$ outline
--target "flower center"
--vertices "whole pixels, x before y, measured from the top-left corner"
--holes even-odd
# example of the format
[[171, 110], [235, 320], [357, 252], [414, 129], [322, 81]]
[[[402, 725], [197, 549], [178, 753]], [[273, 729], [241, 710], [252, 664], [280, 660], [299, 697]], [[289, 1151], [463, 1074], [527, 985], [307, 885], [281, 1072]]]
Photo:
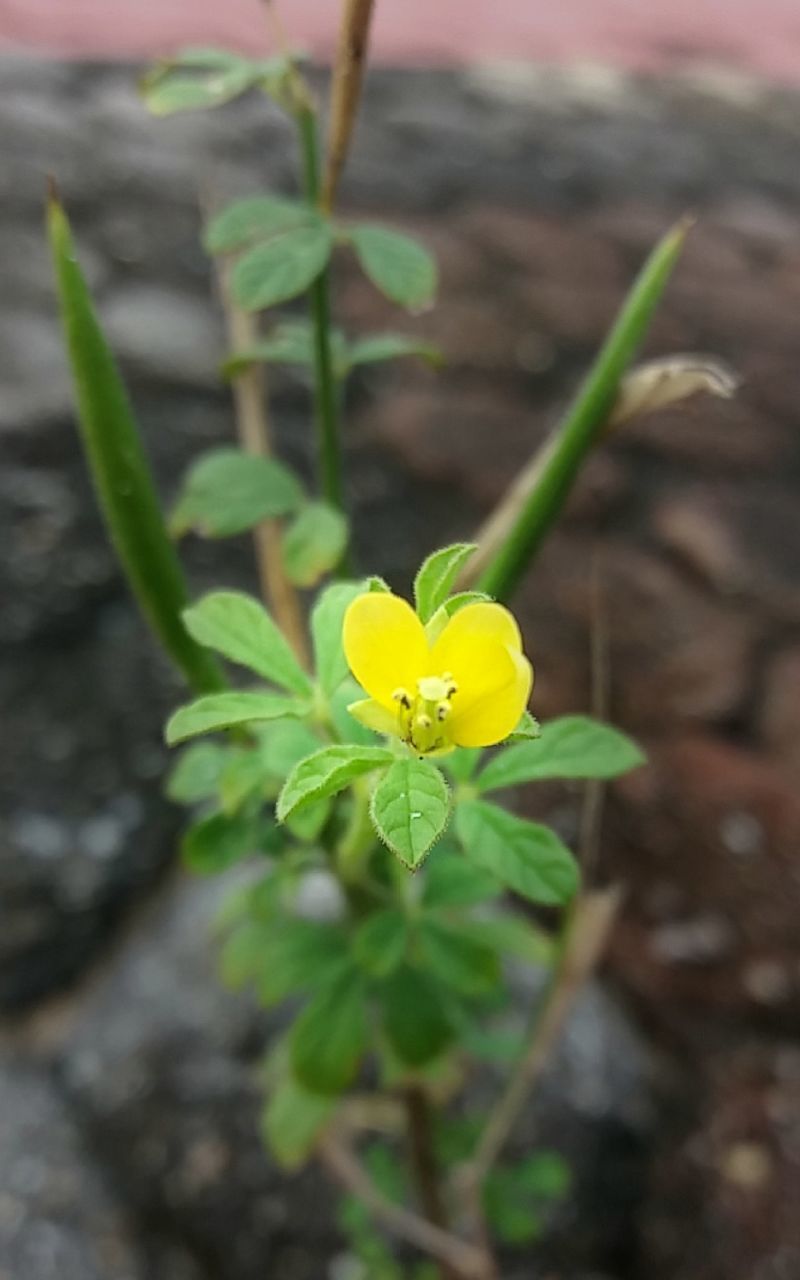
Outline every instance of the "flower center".
[[458, 691], [457, 686], [450, 673], [446, 672], [439, 676], [428, 676], [418, 679], [416, 694], [404, 688], [395, 689], [391, 697], [398, 705], [399, 734], [402, 739], [421, 755], [444, 749], [450, 744], [446, 723], [451, 713], [452, 698]]

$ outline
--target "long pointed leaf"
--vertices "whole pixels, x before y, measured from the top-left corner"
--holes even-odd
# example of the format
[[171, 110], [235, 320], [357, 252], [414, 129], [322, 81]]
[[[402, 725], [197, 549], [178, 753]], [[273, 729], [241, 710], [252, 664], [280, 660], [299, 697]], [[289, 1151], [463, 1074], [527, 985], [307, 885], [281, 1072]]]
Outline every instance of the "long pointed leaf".
[[655, 247], [639, 273], [593, 365], [564, 421], [542, 451], [535, 484], [500, 548], [477, 581], [480, 589], [499, 599], [506, 599], [514, 589], [566, 500], [581, 464], [604, 428], [615, 400], [620, 380], [643, 338], [681, 251], [688, 227], [685, 220], [671, 230]]
[[47, 225], [58, 290], [64, 334], [72, 373], [81, 437], [107, 527], [134, 594], [158, 639], [193, 689], [201, 694], [226, 687], [214, 658], [190, 637], [180, 616], [188, 601], [182, 571], [166, 528], [147, 461], [123, 383], [99, 323], [76, 254], [69, 222], [57, 197], [53, 194], [48, 202]]

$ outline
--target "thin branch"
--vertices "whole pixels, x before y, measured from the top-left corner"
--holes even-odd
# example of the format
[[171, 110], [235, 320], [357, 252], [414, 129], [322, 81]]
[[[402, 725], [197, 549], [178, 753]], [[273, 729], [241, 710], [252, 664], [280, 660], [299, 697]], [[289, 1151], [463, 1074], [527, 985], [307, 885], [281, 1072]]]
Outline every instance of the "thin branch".
[[367, 55], [370, 26], [374, 7], [374, 0], [346, 0], [341, 23], [331, 91], [331, 103], [326, 166], [322, 195], [322, 208], [330, 212], [333, 206], [340, 177], [345, 164], [359, 103]]
[[540, 1077], [584, 986], [600, 959], [620, 904], [621, 894], [617, 886], [580, 895], [574, 903], [560, 958], [536, 1020], [528, 1048], [489, 1117], [472, 1160], [457, 1172], [456, 1187], [467, 1199], [480, 1188], [504, 1147], [531, 1090]]
[[[273, 612], [276, 620], [303, 665], [308, 665], [309, 657], [305, 630], [297, 592], [285, 573], [280, 544], [280, 523], [274, 519], [261, 521], [252, 531], [262, 593]], [[237, 431], [243, 450], [255, 456], [268, 457], [272, 456], [272, 440], [267, 405], [267, 384], [263, 366], [253, 362], [235, 376], [232, 381]], [[220, 267], [218, 277], [230, 348], [235, 351], [248, 349], [257, 343], [258, 335], [251, 315], [236, 305], [232, 297], [225, 269]]]
[[[409, 1162], [417, 1192], [420, 1206], [427, 1221], [440, 1228], [447, 1229], [448, 1221], [434, 1145], [429, 1103], [422, 1086], [411, 1084], [402, 1092], [406, 1115]], [[441, 1268], [442, 1280], [460, 1280], [462, 1273], [443, 1261]]]
[[329, 1133], [319, 1144], [318, 1153], [322, 1162], [336, 1181], [357, 1198], [374, 1218], [393, 1236], [412, 1245], [444, 1265], [453, 1268], [462, 1280], [487, 1280], [484, 1257], [481, 1251], [457, 1237], [387, 1199], [373, 1182], [369, 1175], [348, 1145]]

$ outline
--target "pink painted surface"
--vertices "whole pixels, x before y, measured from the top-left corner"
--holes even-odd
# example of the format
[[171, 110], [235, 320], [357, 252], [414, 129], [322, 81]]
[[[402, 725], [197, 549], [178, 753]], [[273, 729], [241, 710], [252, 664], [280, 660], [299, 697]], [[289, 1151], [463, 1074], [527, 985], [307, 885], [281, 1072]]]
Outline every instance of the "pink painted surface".
[[[382, 0], [380, 0], [375, 25], [374, 56], [380, 61], [455, 64], [471, 61], [505, 59], [565, 62], [586, 59], [645, 69], [699, 62], [730, 66], [800, 83], [800, 0]], [[86, 56], [148, 56], [168, 52], [185, 43], [224, 43], [244, 49], [263, 49], [264, 18], [258, 0], [0, 0], [0, 45], [25, 51]], [[282, 14], [294, 40], [322, 57], [331, 53], [340, 0], [283, 0]]]

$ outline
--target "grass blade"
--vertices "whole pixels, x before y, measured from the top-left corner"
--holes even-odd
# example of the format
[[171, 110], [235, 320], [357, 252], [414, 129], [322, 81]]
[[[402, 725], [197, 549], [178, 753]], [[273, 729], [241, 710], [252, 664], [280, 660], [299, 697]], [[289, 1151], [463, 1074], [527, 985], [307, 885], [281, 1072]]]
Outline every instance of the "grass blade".
[[620, 380], [643, 338], [677, 260], [690, 224], [683, 219], [659, 242], [643, 266], [567, 416], [532, 464], [530, 487], [516, 510], [523, 491], [516, 485], [512, 495], [515, 510], [510, 521], [503, 503], [485, 532], [479, 560], [487, 537], [500, 545], [476, 581], [478, 588], [503, 601], [512, 593], [565, 502], [583, 460], [601, 435], [614, 405]]
[[54, 190], [49, 194], [47, 224], [60, 304], [63, 330], [72, 373], [81, 437], [100, 505], [113, 543], [135, 596], [159, 641], [197, 693], [211, 692], [226, 687], [214, 658], [188, 635], [180, 616], [188, 601], [183, 574], [166, 527], [130, 405], [114, 359], [99, 324], [76, 254], [69, 222]]

